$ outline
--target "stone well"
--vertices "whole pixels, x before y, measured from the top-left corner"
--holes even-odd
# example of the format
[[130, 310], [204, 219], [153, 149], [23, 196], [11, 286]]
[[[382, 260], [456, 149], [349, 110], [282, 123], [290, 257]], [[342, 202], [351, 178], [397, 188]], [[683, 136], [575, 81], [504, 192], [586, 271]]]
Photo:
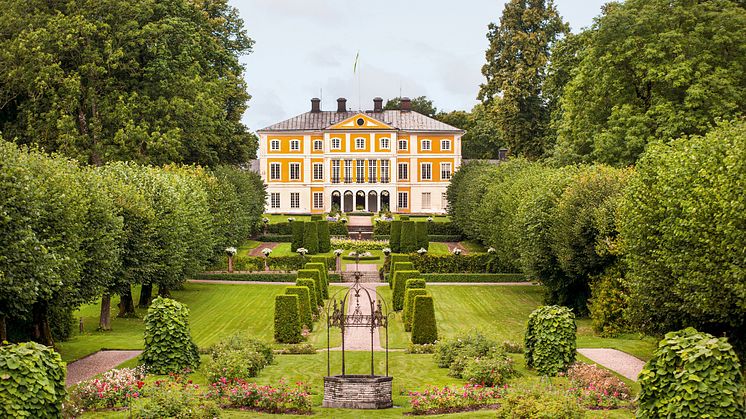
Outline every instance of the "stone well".
[[373, 409], [382, 409], [393, 407], [392, 394], [392, 376], [352, 375], [324, 376], [324, 390], [323, 407], [330, 408]]

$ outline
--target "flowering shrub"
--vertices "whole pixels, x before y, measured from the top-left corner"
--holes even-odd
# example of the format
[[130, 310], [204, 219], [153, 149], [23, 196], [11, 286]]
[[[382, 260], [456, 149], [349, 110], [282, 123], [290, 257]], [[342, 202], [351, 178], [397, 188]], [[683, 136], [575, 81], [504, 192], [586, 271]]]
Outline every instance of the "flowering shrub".
[[71, 389], [67, 403], [83, 410], [128, 406], [132, 400], [141, 397], [144, 384], [145, 372], [144, 365], [134, 368], [115, 369], [105, 372], [101, 377], [82, 382]]
[[190, 380], [186, 381], [179, 375], [171, 373], [166, 380], [158, 380], [152, 385], [147, 387], [147, 397], [139, 400], [133, 404], [132, 416], [136, 418], [166, 418], [164, 417], [199, 419], [210, 419], [220, 416], [220, 409], [216, 402], [204, 397], [199, 386]]
[[224, 377], [230, 380], [247, 379], [256, 376], [261, 369], [265, 366], [265, 358], [258, 352], [252, 349], [244, 349], [242, 350], [232, 350], [219, 352], [206, 361], [204, 368], [205, 374], [209, 381], [214, 381]]
[[311, 412], [312, 400], [308, 388], [301, 383], [297, 383], [292, 387], [281, 381], [277, 387], [265, 386], [238, 380], [232, 384], [222, 379], [213, 384], [207, 395], [212, 399], [227, 407], [249, 409], [269, 413], [280, 413], [307, 414]]
[[[456, 358], [460, 355], [469, 355], [472, 357], [483, 356], [487, 354], [489, 350], [497, 345], [495, 341], [487, 337], [477, 330], [472, 330], [453, 339], [446, 339], [438, 342], [435, 349], [435, 359], [439, 368], [449, 368]], [[468, 353], [462, 353], [463, 348], [467, 348]]]
[[354, 250], [362, 247], [366, 249], [375, 250], [381, 250], [388, 247], [388, 240], [355, 240], [347, 238], [331, 238], [331, 243], [332, 247], [340, 249], [349, 250]]
[[595, 365], [588, 364], [580, 362], [576, 362], [570, 366], [565, 374], [578, 389], [576, 393], [584, 398], [592, 397], [596, 392], [597, 399], [611, 397], [617, 400], [628, 400], [630, 397], [630, 392], [628, 386], [622, 381], [608, 371]]
[[501, 408], [498, 412], [497, 417], [506, 419], [523, 418], [579, 419], [585, 417], [585, 411], [576, 398], [564, 389], [541, 386], [531, 388], [513, 389], [502, 399]]
[[312, 344], [308, 343], [299, 343], [297, 344], [293, 344], [285, 345], [277, 351], [282, 354], [316, 354], [316, 348]]
[[410, 343], [404, 352], [411, 354], [433, 354], [435, 351], [436, 344], [414, 344]]
[[445, 387], [441, 389], [434, 387], [426, 389], [424, 392], [409, 392], [412, 414], [417, 415], [450, 413], [496, 407], [500, 400], [506, 393], [506, 387], [498, 388], [488, 388], [478, 385], [465, 385], [462, 389], [456, 388]]
[[514, 377], [518, 374], [513, 367], [514, 361], [500, 350], [492, 350], [487, 356], [472, 358], [466, 362], [461, 372], [461, 377], [465, 379], [472, 384], [479, 384], [488, 387], [498, 386], [504, 384], [507, 379]]

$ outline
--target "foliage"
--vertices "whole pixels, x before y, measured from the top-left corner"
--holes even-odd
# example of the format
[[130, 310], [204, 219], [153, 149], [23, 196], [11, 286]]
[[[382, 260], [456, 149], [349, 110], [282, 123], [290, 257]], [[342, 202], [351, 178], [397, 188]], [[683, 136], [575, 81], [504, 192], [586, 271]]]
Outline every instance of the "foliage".
[[451, 282], [474, 283], [499, 282], [527, 282], [526, 277], [522, 274], [487, 274], [449, 273], [445, 274], [423, 273], [420, 275], [427, 282]]
[[630, 390], [626, 384], [609, 371], [594, 364], [588, 364], [581, 362], [576, 362], [567, 369], [566, 375], [573, 385], [579, 388], [592, 391], [621, 400], [629, 400], [630, 396]]
[[436, 346], [434, 358], [439, 368], [449, 368], [465, 347], [474, 356], [484, 356], [494, 347], [498, 344], [478, 330], [472, 329], [453, 338], [444, 339], [439, 341]]
[[428, 236], [430, 242], [456, 242], [460, 241], [463, 237], [460, 235], [437, 235], [431, 234]]
[[420, 392], [408, 392], [413, 415], [420, 415], [443, 414], [454, 413], [462, 411], [471, 411], [476, 409], [494, 407], [498, 405], [503, 397], [505, 397], [506, 390], [502, 388], [484, 388], [483, 386], [466, 384], [463, 388], [454, 388], [446, 387], [439, 389], [436, 387], [428, 388], [424, 391]]
[[431, 344], [437, 342], [438, 335], [433, 300], [432, 296], [428, 295], [415, 296], [412, 313], [412, 331], [411, 342], [414, 344]]
[[68, 412], [73, 411], [80, 412], [101, 408], [110, 408], [128, 406], [133, 400], [143, 396], [145, 383], [145, 370], [143, 365], [135, 368], [127, 368], [115, 369], [104, 372], [101, 377], [85, 381], [71, 387], [64, 408]]
[[[402, 223], [400, 244], [399, 245], [399, 251], [403, 253], [410, 253], [414, 252], [419, 249], [417, 237], [415, 229], [417, 222], [413, 221], [403, 221]], [[393, 248], [392, 246], [392, 251], [398, 251]]]
[[561, 98], [562, 114], [555, 156], [560, 163], [594, 161], [620, 166], [633, 164], [650, 143], [656, 140], [666, 141], [685, 135], [706, 134], [719, 119], [725, 120], [743, 115], [746, 108], [746, 48], [743, 42], [746, 37], [746, 11], [738, 1], [705, 2], [636, 0], [605, 8], [583, 38], [583, 45], [577, 49], [578, 62]]
[[140, 359], [152, 373], [162, 374], [172, 372], [178, 372], [188, 368], [193, 369], [199, 366], [200, 360], [196, 344], [191, 339], [189, 324], [189, 309], [181, 303], [171, 299], [158, 296], [152, 303], [144, 319], [145, 327], [145, 347]]
[[517, 342], [509, 341], [511, 340], [507, 340], [502, 343], [501, 348], [504, 352], [509, 353], [522, 354], [524, 351], [523, 345]]
[[303, 339], [301, 332], [301, 321], [299, 309], [298, 295], [277, 295], [275, 298], [274, 323], [274, 338], [277, 343], [300, 343]]
[[347, 238], [332, 238], [331, 243], [332, 247], [336, 249], [352, 250], [356, 250], [362, 247], [367, 250], [381, 250], [389, 246], [389, 242], [382, 240], [359, 240]]
[[541, 157], [548, 147], [545, 132], [549, 117], [549, 112], [542, 93], [548, 63], [550, 59], [550, 48], [565, 33], [569, 32], [569, 26], [563, 22], [553, 2], [541, 0], [530, 1], [512, 0], [505, 5], [499, 24], [490, 23], [487, 36], [490, 46], [486, 53], [487, 62], [481, 70], [487, 81], [480, 88], [478, 99], [494, 113], [499, 136], [505, 140], [513, 153], [530, 157]]
[[319, 248], [318, 225], [316, 221], [310, 221], [304, 223], [304, 230], [303, 247], [308, 249], [308, 254], [313, 255], [318, 253]]
[[66, 3], [57, 5], [41, 2], [33, 5], [34, 13], [28, 13], [28, 1], [10, 1], [5, 5], [6, 17], [0, 24], [3, 34], [0, 63], [5, 70], [0, 79], [2, 102], [2, 132], [20, 143], [36, 144], [50, 151], [59, 151], [82, 162], [99, 165], [107, 161], [131, 160], [156, 165], [171, 162], [197, 163], [214, 166], [220, 163], [243, 163], [255, 155], [256, 139], [240, 121], [249, 98], [239, 57], [250, 52], [253, 42], [246, 34], [237, 10], [224, 1], [201, 4], [182, 0], [160, 4], [113, 0], [108, 2]]
[[743, 252], [746, 247], [746, 204], [742, 192], [746, 187], [746, 163], [743, 158], [746, 148], [746, 121], [724, 123], [704, 137], [681, 138], [665, 145], [659, 143], [651, 144], [639, 163], [626, 191], [619, 215], [620, 232], [628, 270], [627, 274], [630, 291], [630, 320], [634, 327], [648, 334], [660, 334], [688, 326], [693, 326], [717, 336], [726, 334], [739, 353], [746, 353], [746, 285], [743, 279], [746, 275]]
[[494, 254], [484, 253], [477, 253], [475, 254], [466, 254], [457, 255], [453, 254], [441, 255], [435, 255], [427, 254], [411, 258], [414, 268], [424, 273], [478, 273], [482, 274], [487, 273], [499, 273], [509, 271], [508, 267], [502, 265]]
[[435, 350], [437, 344], [415, 344], [409, 343], [404, 353], [413, 354], [434, 354]]
[[225, 273], [200, 273], [192, 276], [193, 279], [223, 281], [246, 281], [269, 282], [291, 282], [296, 279], [296, 274], [286, 273], [288, 274], [266, 273], [248, 273], [250, 274], [236, 273], [231, 274]]
[[293, 388], [281, 381], [278, 387], [264, 386], [243, 381], [228, 384], [220, 381], [212, 384], [212, 388], [208, 394], [208, 397], [232, 408], [248, 409], [259, 412], [275, 414], [311, 414], [312, 399], [307, 387], [298, 382]]
[[726, 338], [716, 338], [707, 333], [699, 332], [692, 327], [680, 331], [668, 333], [660, 343], [652, 358], [644, 367], [639, 376], [641, 389], [638, 399], [638, 417], [662, 417], [673, 416], [689, 418], [709, 417], [718, 418], [730, 418], [743, 417], [746, 410], [743, 395], [746, 389], [738, 357]]
[[489, 186], [496, 184], [498, 167], [482, 161], [476, 161], [463, 164], [453, 175], [447, 187], [447, 194], [449, 213], [452, 220], [467, 237], [478, 238], [485, 225], [484, 221], [476, 216], [477, 210], [482, 204], [482, 200]]
[[[323, 299], [328, 299], [329, 295], [328, 286], [329, 284], [327, 264], [323, 262], [310, 262], [305, 264], [304, 269], [315, 269], [319, 271], [321, 278], [321, 291]], [[326, 259], [327, 261], [330, 259]]]
[[0, 413], [5, 417], [29, 418], [44, 417], [61, 417], [62, 403], [66, 396], [65, 379], [65, 366], [60, 357], [53, 349], [33, 342], [27, 342], [13, 345], [0, 345]]
[[296, 279], [296, 286], [301, 287], [305, 287], [309, 289], [309, 303], [311, 308], [314, 315], [318, 312], [318, 307], [323, 306], [323, 300], [319, 300], [319, 294], [317, 290], [317, 285], [315, 279], [311, 278], [300, 278], [300, 277]]
[[[421, 96], [410, 99], [411, 110], [422, 114], [426, 116], [432, 117], [436, 115], [437, 111], [436, 107], [433, 105], [433, 101], [428, 99], [426, 96]], [[383, 108], [385, 110], [399, 110], [401, 105], [401, 97], [395, 97], [387, 101]]]
[[266, 343], [248, 336], [242, 332], [238, 332], [224, 337], [218, 342], [209, 348], [209, 354], [213, 357], [220, 353], [248, 349], [259, 353], [264, 360], [263, 362], [263, 366], [273, 364], [274, 358], [272, 347]]
[[318, 253], [328, 253], [331, 249], [331, 245], [329, 227], [329, 222], [325, 220], [323, 221], [317, 221], [316, 223], [318, 230]]
[[333, 222], [329, 222], [329, 227], [330, 235], [335, 236], [349, 236], [349, 230], [346, 222], [335, 221]]
[[325, 265], [322, 269], [325, 273], [331, 270], [335, 267], [334, 259], [326, 256], [316, 255], [309, 258], [310, 263], [322, 263]]
[[165, 418], [204, 419], [211, 419], [220, 416], [220, 408], [214, 401], [206, 399], [202, 394], [198, 384], [194, 384], [191, 380], [185, 381], [182, 375], [170, 374], [165, 380], [155, 380], [152, 386], [147, 386], [147, 397], [141, 398], [132, 406], [132, 416], [136, 418], [147, 419]]
[[[412, 325], [413, 311], [414, 298], [418, 295], [426, 295], [429, 293], [423, 287], [418, 288], [407, 288], [405, 291], [405, 301], [403, 311], [402, 318], [404, 325], [404, 330], [407, 332], [411, 332]], [[414, 280], [407, 280], [408, 283]]]
[[625, 331], [629, 328], [626, 314], [629, 303], [629, 291], [624, 279], [620, 278], [616, 275], [614, 270], [610, 270], [592, 283], [591, 284], [591, 299], [589, 300], [588, 307], [592, 321], [592, 325], [595, 332], [604, 337], [614, 337]]
[[585, 417], [585, 412], [575, 396], [556, 388], [534, 387], [532, 388], [522, 388], [514, 389], [505, 396], [498, 412], [498, 418], [523, 419], [532, 419], [536, 418], [549, 419], [580, 419]]
[[297, 279], [305, 278], [309, 278], [314, 280], [315, 286], [316, 296], [315, 294], [316, 301], [319, 306], [323, 305], [324, 295], [324, 290], [323, 292], [324, 285], [321, 273], [318, 269], [301, 269], [297, 271]]
[[203, 367], [206, 378], [211, 382], [215, 382], [223, 378], [229, 381], [242, 380], [257, 376], [257, 375], [266, 364], [266, 360], [262, 354], [250, 348], [214, 352], [212, 356], [206, 361]]
[[575, 360], [576, 352], [576, 330], [575, 317], [571, 310], [565, 307], [557, 306], [543, 306], [532, 312], [529, 317], [524, 341], [525, 349], [525, 356], [527, 367], [535, 369], [539, 374], [553, 376], [560, 372], [564, 372]]
[[[302, 269], [310, 258], [298, 255], [293, 255], [291, 256], [272, 256], [267, 259], [267, 263], [270, 269], [276, 271], [283, 271], [287, 272]], [[328, 260], [334, 261], [334, 256], [327, 256]]]
[[304, 247], [305, 231], [305, 221], [295, 221], [290, 223], [292, 230], [291, 252], [295, 252], [299, 248]]
[[288, 286], [285, 291], [286, 294], [294, 294], [298, 296], [301, 325], [302, 329], [304, 327], [311, 331], [313, 330], [313, 313], [315, 312], [315, 308], [312, 310], [310, 299], [310, 291], [308, 287], [292, 286]]
[[501, 139], [499, 131], [496, 125], [495, 117], [491, 111], [479, 102], [474, 106], [470, 112], [462, 111], [458, 110], [445, 113], [441, 112], [436, 115], [435, 119], [455, 127], [467, 131], [461, 138], [461, 148], [462, 158], [467, 159], [497, 159], [499, 156], [498, 150], [505, 147], [505, 142]]
[[389, 246], [391, 249], [392, 253], [401, 253], [401, 239], [402, 225], [402, 221], [398, 220], [393, 220], [391, 223], [390, 233]]
[[283, 354], [316, 354], [316, 348], [312, 344], [308, 343], [300, 343], [294, 344], [285, 345], [277, 351], [280, 353]]
[[392, 307], [394, 311], [399, 311], [403, 310], [406, 285], [407, 280], [420, 277], [420, 273], [415, 270], [397, 270], [393, 275], [392, 280], [393, 284]]
[[461, 373], [461, 377], [470, 383], [490, 387], [499, 386], [505, 384], [506, 380], [518, 375], [513, 366], [514, 362], [513, 359], [500, 350], [493, 350], [484, 357], [476, 357], [469, 360], [465, 365]]
[[430, 224], [434, 224], [435, 223], [423, 222], [417, 222], [415, 225], [416, 245], [417, 249], [422, 248], [427, 249], [429, 244], [428, 228]]

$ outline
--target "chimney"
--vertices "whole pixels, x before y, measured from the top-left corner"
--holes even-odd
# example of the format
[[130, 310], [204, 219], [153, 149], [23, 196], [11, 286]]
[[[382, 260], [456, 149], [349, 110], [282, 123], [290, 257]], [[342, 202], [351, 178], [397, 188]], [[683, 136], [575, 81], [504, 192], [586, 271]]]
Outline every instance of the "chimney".
[[501, 148], [499, 149], [498, 150], [498, 160], [503, 161], [507, 160], [508, 149], [506, 148]]
[[311, 112], [316, 113], [320, 112], [321, 111], [320, 106], [320, 102], [321, 102], [319, 98], [312, 98], [311, 101]]
[[409, 98], [407, 97], [402, 97], [400, 100], [400, 110], [403, 112], [407, 112], [411, 111], [411, 102]]
[[345, 112], [347, 111], [346, 104], [346, 99], [344, 98], [338, 98], [337, 101], [338, 105], [337, 110], [337, 112]]
[[374, 105], [374, 112], [382, 112], [383, 110], [383, 99], [380, 97], [376, 97], [373, 99]]

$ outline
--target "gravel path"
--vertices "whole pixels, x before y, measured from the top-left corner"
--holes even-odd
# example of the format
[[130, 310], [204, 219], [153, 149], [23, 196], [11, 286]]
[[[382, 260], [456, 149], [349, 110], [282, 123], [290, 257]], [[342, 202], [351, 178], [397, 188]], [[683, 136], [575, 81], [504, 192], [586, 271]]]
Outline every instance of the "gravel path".
[[264, 242], [259, 246], [250, 250], [249, 255], [250, 256], [264, 256], [262, 252], [265, 248], [273, 249], [280, 244], [276, 242]]
[[577, 352], [593, 361], [606, 367], [633, 381], [637, 381], [637, 378], [645, 363], [641, 360], [624, 352], [615, 349], [599, 348], [578, 348]]
[[96, 375], [107, 371], [122, 363], [140, 355], [142, 351], [138, 350], [102, 350], [86, 357], [68, 364], [67, 367], [66, 386], [70, 386], [86, 380]]

